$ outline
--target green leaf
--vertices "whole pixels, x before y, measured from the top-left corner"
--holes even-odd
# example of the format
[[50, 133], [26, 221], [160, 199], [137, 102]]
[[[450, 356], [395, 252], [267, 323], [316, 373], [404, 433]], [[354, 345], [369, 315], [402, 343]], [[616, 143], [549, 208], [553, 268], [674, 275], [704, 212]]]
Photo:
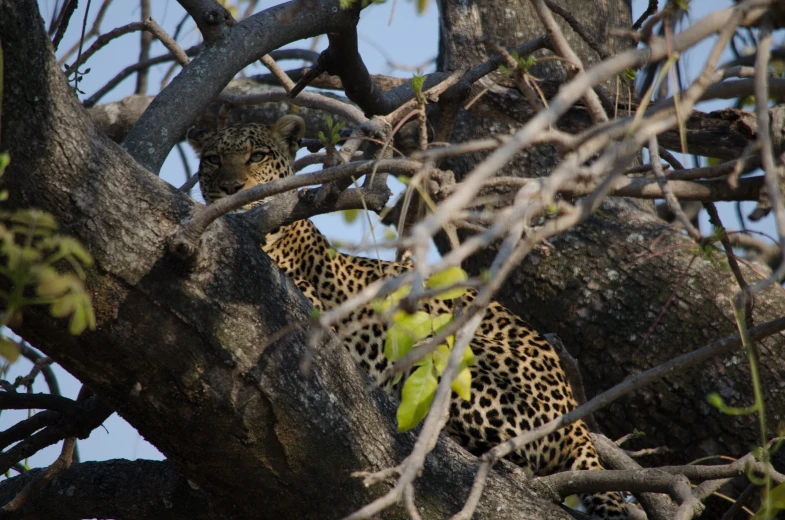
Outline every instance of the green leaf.
[[35, 276], [38, 282], [36, 289], [37, 295], [45, 297], [59, 297], [66, 293], [71, 287], [72, 279], [67, 275], [61, 275], [51, 267], [47, 266], [37, 266], [30, 271]]
[[753, 405], [744, 408], [732, 407], [726, 405], [722, 397], [718, 394], [712, 392], [707, 395], [707, 400], [710, 405], [718, 409], [721, 413], [734, 416], [747, 415], [757, 411], [757, 405]]
[[88, 251], [84, 248], [80, 242], [70, 237], [62, 237], [60, 240], [60, 249], [63, 254], [73, 256], [85, 266], [92, 266], [93, 260]]
[[10, 364], [14, 363], [18, 359], [20, 355], [20, 349], [18, 344], [10, 339], [5, 337], [0, 340], [0, 355]]
[[771, 490], [758, 511], [750, 520], [769, 520], [777, 517], [777, 515], [781, 510], [785, 509], [785, 484], [780, 484]]
[[418, 0], [417, 3], [417, 14], [421, 15], [425, 13], [427, 9], [428, 4], [428, 0]]
[[69, 330], [72, 335], [79, 335], [87, 328], [88, 324], [88, 320], [86, 314], [85, 308], [82, 306], [76, 306], [70, 320], [69, 326]]
[[408, 295], [411, 289], [410, 285], [405, 285], [394, 292], [390, 295], [383, 299], [376, 299], [371, 302], [372, 309], [377, 313], [381, 314], [395, 308], [400, 300]]
[[451, 387], [454, 392], [465, 401], [469, 401], [471, 397], [471, 373], [469, 368], [465, 368], [460, 371], [454, 381], [452, 382]]
[[433, 360], [434, 366], [439, 376], [441, 376], [446, 368], [448, 360], [451, 350], [448, 346], [443, 344], [438, 346], [436, 350], [433, 353]]
[[[446, 269], [438, 273], [433, 274], [426, 283], [426, 287], [430, 289], [439, 289], [443, 287], [450, 287], [468, 279], [467, 273], [460, 267], [454, 266]], [[461, 297], [466, 292], [466, 288], [452, 288], [433, 297], [438, 300], [449, 300]]]
[[422, 311], [418, 311], [413, 314], [400, 313], [396, 313], [393, 318], [396, 323], [394, 326], [398, 326], [408, 333], [412, 337], [415, 342], [425, 338], [429, 336], [433, 330], [431, 316], [427, 313]]
[[785, 509], [785, 484], [780, 484], [771, 490], [769, 494], [769, 499], [771, 504], [775, 507], [779, 509]]
[[385, 345], [384, 349], [385, 357], [394, 362], [402, 358], [412, 347], [414, 343], [409, 334], [394, 326], [389, 328], [385, 341]]
[[725, 407], [724, 401], [718, 393], [712, 392], [707, 395], [707, 402], [712, 406], [718, 409], [721, 409]]
[[468, 345], [464, 350], [462, 358], [462, 363], [466, 363], [467, 366], [474, 366], [476, 363], [476, 358], [470, 346]]
[[10, 155], [6, 152], [0, 152], [0, 175], [2, 175], [7, 167], [10, 163]]
[[450, 323], [453, 321], [453, 315], [451, 314], [444, 313], [438, 315], [432, 319], [432, 330], [437, 333], [439, 332]]
[[[470, 401], [471, 383], [471, 372], [468, 368], [475, 364], [476, 360], [471, 348], [467, 346], [464, 350], [458, 370], [458, 375], [452, 383], [451, 388], [458, 396], [467, 401]], [[450, 345], [440, 345], [433, 353], [433, 361], [435, 369], [440, 376], [444, 373], [452, 347], [452, 341]]]
[[343, 210], [342, 213], [343, 218], [346, 223], [350, 224], [354, 222], [357, 218], [359, 215], [359, 210], [355, 209], [351, 209], [349, 210]]
[[413, 75], [411, 80], [411, 84], [416, 94], [419, 95], [422, 93], [422, 88], [424, 83], [425, 75], [418, 73]]
[[407, 431], [415, 427], [427, 414], [433, 400], [438, 383], [432, 364], [420, 367], [411, 374], [404, 384], [402, 392], [402, 400], [397, 411], [398, 432]]
[[414, 343], [430, 335], [431, 331], [431, 318], [427, 313], [419, 311], [411, 315], [403, 313], [396, 313], [393, 318], [396, 323], [389, 328], [385, 341], [385, 356], [390, 360], [394, 362], [399, 360], [410, 351]]
[[56, 318], [62, 318], [70, 315], [75, 311], [78, 306], [78, 302], [76, 296], [73, 294], [67, 294], [56, 301], [51, 305], [50, 312], [51, 315]]
[[403, 373], [397, 373], [394, 377], [392, 381], [390, 390], [392, 390], [392, 387], [395, 387], [401, 380], [403, 376]]

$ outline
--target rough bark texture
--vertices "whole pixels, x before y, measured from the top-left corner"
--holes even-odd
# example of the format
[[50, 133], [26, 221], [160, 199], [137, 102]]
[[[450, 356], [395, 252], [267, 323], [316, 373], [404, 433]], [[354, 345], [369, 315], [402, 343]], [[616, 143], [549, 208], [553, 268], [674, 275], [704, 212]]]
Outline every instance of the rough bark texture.
[[[124, 520], [145, 520], [153, 518], [160, 520], [176, 520], [182, 518], [197, 520], [221, 520], [228, 518], [217, 508], [212, 506], [204, 493], [196, 489], [166, 461], [129, 460], [111, 460], [102, 462], [87, 462], [75, 465], [57, 476], [21, 508], [13, 513], [0, 511], [0, 519], [7, 520], [80, 520], [84, 518], [114, 518], [119, 510]], [[28, 483], [39, 476], [43, 469], [34, 469], [5, 481], [0, 489], [0, 503], [7, 503]]]
[[[123, 141], [133, 126], [155, 98], [155, 96], [144, 96], [132, 95], [118, 101], [95, 106], [88, 110], [91, 117], [112, 140], [119, 143]], [[291, 104], [286, 102], [280, 102], [239, 107], [229, 112], [228, 125], [251, 122], [267, 124], [271, 124], [284, 115], [290, 112]], [[247, 78], [236, 78], [230, 81], [221, 94], [242, 95], [254, 95], [268, 92], [274, 88]], [[320, 111], [299, 106], [298, 114], [306, 120], [306, 138], [317, 138], [318, 132], [325, 129], [324, 114]], [[222, 103], [211, 103], [194, 123], [197, 128], [216, 128], [218, 116]], [[336, 122], [344, 121], [340, 116], [332, 116]], [[184, 134], [181, 140], [185, 140]]]
[[[530, 255], [505, 284], [497, 299], [514, 311], [527, 318], [543, 332], [557, 332], [581, 365], [588, 398], [622, 381], [626, 376], [643, 370], [735, 332], [729, 299], [739, 289], [729, 271], [720, 269], [718, 263], [695, 259], [673, 302], [643, 347], [641, 343], [691, 261], [696, 244], [658, 220], [645, 204], [619, 199], [607, 202], [600, 212], [579, 228], [551, 241], [553, 248]], [[753, 400], [749, 368], [742, 352], [648, 387], [596, 414], [599, 423], [612, 438], [639, 429], [647, 435], [629, 444], [632, 448], [668, 446], [672, 451], [645, 462], [685, 463], [707, 454], [743, 455], [759, 438], [755, 416], [727, 417], [706, 404], [706, 393], [717, 391], [733, 406], [748, 406]], [[466, 4], [443, 1], [440, 70], [448, 70], [456, 63], [486, 58], [466, 35], [480, 31], [499, 45], [511, 47], [544, 33], [527, 0], [505, 3], [480, 0]], [[765, 394], [772, 430], [785, 415], [785, 362], [781, 359], [785, 337], [779, 334], [759, 344]], [[560, 0], [560, 4], [591, 30], [598, 41], [608, 41], [608, 29], [630, 26], [628, 1], [588, 2], [581, 0]], [[504, 121], [462, 111], [451, 140], [464, 141], [494, 133], [507, 133], [518, 126]], [[505, 173], [534, 177], [547, 175], [559, 158], [551, 147], [537, 147], [521, 151]], [[785, 314], [785, 299], [781, 290], [770, 289], [756, 299], [755, 322], [762, 322]], [[461, 180], [485, 154], [444, 161]], [[564, 32], [587, 66], [597, 59], [562, 22]], [[486, 268], [495, 253], [490, 250], [471, 259], [465, 266], [474, 273]], [[748, 281], [761, 278], [745, 268]], [[442, 248], [449, 247], [443, 238], [436, 243]], [[611, 51], [621, 43], [607, 44]], [[653, 251], [649, 249], [662, 234]]]
[[[167, 240], [196, 207], [188, 198], [140, 166], [95, 126], [69, 89], [56, 65], [35, 3], [7, 0], [0, 9], [0, 35], [5, 53], [5, 87], [2, 125], [3, 149], [9, 151], [13, 161], [4, 178], [14, 207], [38, 207], [54, 214], [64, 231], [83, 242], [97, 261], [86, 280], [97, 315], [98, 329], [72, 338], [64, 322], [50, 318], [44, 308], [27, 308], [22, 324], [14, 329], [111, 403], [186, 476], [201, 487], [222, 510], [237, 517], [281, 519], [340, 518], [390, 488], [388, 483], [366, 488], [350, 472], [396, 465], [411, 449], [414, 436], [395, 433], [393, 403], [379, 390], [372, 387], [331, 335], [315, 351], [310, 376], [304, 377], [297, 368], [306, 348], [303, 328], [269, 344], [271, 335], [285, 326], [308, 321], [305, 299], [260, 250], [256, 231], [239, 216], [219, 220], [206, 231], [198, 257], [189, 266], [178, 262], [168, 253]], [[476, 460], [448, 440], [442, 438], [417, 484], [417, 503], [428, 518], [444, 518], [460, 508], [476, 469]], [[517, 472], [494, 473], [475, 518], [569, 518], [559, 508], [533, 495]], [[402, 509], [393, 508], [382, 517], [403, 518]]]

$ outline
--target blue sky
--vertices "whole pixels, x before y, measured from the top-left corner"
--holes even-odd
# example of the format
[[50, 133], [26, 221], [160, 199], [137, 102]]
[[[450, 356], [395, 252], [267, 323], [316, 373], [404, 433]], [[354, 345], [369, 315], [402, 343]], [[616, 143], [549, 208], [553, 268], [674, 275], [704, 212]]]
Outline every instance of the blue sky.
[[[409, 1], [398, 1], [391, 18], [394, 2], [369, 7], [364, 11], [358, 28], [362, 55], [371, 72], [410, 77], [412, 72], [393, 69], [386, 60], [409, 65], [420, 65], [437, 56], [437, 14], [435, 1], [431, 0], [426, 13], [421, 16], [416, 15], [414, 4]], [[115, 414], [105, 422], [105, 427], [94, 431], [88, 440], [78, 442], [82, 460], [104, 460], [114, 458], [162, 458], [161, 454], [138, 434], [135, 429]], [[97, 53], [87, 65], [92, 69], [80, 84], [80, 89], [90, 95], [123, 68], [136, 61], [139, 51], [139, 33], [133, 33], [116, 40]], [[361, 218], [351, 227], [347, 227], [340, 215], [320, 216], [316, 221], [322, 231], [331, 238], [356, 241], [366, 235], [367, 223]], [[115, 1], [110, 8], [102, 25], [101, 33], [139, 19], [138, 2]], [[184, 15], [183, 10], [175, 0], [156, 0], [152, 2], [153, 18], [171, 34]], [[88, 2], [82, 0], [72, 19], [71, 25], [60, 48], [61, 52], [78, 41], [81, 24]], [[185, 178], [179, 156], [174, 152], [162, 168], [162, 177], [178, 187]], [[710, 11], [731, 5], [727, 0], [692, 0], [692, 20], [698, 19]], [[697, 74], [711, 45], [710, 39], [686, 57], [688, 74]], [[75, 398], [81, 384], [57, 366], [63, 395]], [[136, 81], [132, 75], [108, 95], [103, 102], [119, 99], [133, 93]], [[37, 453], [30, 461], [31, 467], [50, 464], [59, 452], [59, 445]], [[0, 417], [0, 431], [27, 417], [27, 411], [3, 411]], [[149, 83], [149, 93], [157, 92], [168, 65], [152, 68]], [[732, 205], [723, 204], [721, 210], [726, 226], [735, 229], [738, 225]], [[21, 361], [12, 366], [5, 378], [10, 380], [29, 371], [29, 363]], [[198, 36], [193, 28], [179, 41], [184, 48], [198, 42]], [[46, 20], [50, 16], [55, 0], [39, 0], [39, 6]], [[634, 0], [634, 18], [644, 10], [648, 0]], [[88, 28], [101, 2], [93, 0], [89, 17]], [[773, 235], [773, 227], [770, 219], [757, 227]], [[165, 52], [161, 43], [155, 43], [151, 51], [152, 57]], [[700, 110], [708, 111], [721, 108], [721, 103], [701, 105]], [[46, 391], [44, 381], [39, 377], [33, 391]], [[193, 152], [187, 150], [192, 169], [196, 170], [197, 162]], [[264, 72], [263, 66], [250, 67], [249, 74]], [[311, 47], [309, 42], [295, 42], [291, 47]], [[322, 50], [326, 44], [326, 37], [318, 41], [317, 50]], [[705, 219], [701, 226], [705, 233], [710, 229]], [[751, 203], [746, 205], [746, 215], [755, 205]], [[692, 165], [692, 158], [685, 158], [684, 165]]]

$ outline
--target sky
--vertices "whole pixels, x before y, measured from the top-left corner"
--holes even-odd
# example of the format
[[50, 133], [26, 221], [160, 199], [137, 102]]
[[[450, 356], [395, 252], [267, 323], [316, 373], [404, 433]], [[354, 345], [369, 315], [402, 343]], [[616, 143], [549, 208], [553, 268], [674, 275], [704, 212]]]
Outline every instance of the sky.
[[[388, 1], [384, 4], [372, 6], [364, 10], [358, 27], [361, 54], [369, 70], [374, 73], [411, 77], [412, 71], [396, 69], [390, 63], [418, 66], [427, 65], [425, 71], [433, 70], [432, 60], [437, 54], [438, 21], [435, 0], [430, 0], [426, 14], [417, 15], [412, 1]], [[104, 424], [104, 428], [97, 428], [87, 440], [79, 441], [81, 460], [105, 460], [114, 458], [137, 459], [159, 459], [164, 457], [124, 420], [113, 414]], [[86, 66], [91, 69], [80, 84], [83, 100], [104, 85], [106, 81], [128, 65], [136, 62], [139, 52], [139, 32], [115, 40], [96, 54]], [[367, 236], [367, 221], [361, 217], [351, 226], [346, 225], [341, 215], [328, 215], [314, 219], [321, 230], [330, 238], [357, 241], [357, 237]], [[101, 25], [101, 33], [139, 19], [138, 2], [114, 1]], [[175, 0], [153, 0], [151, 4], [155, 21], [171, 34], [186, 13]], [[78, 41], [85, 10], [90, 2], [82, 1], [73, 16], [71, 24], [60, 47], [60, 54]], [[184, 182], [184, 170], [176, 150], [165, 163], [161, 174], [164, 179], [178, 187]], [[687, 74], [697, 75], [714, 40], [708, 40], [685, 57]], [[731, 5], [730, 0], [692, 0], [692, 20], [698, 20], [707, 13]], [[55, 367], [64, 397], [75, 398], [80, 387], [79, 382], [60, 367]], [[106, 96], [101, 102], [117, 100], [133, 93], [137, 79], [132, 75]], [[57, 445], [41, 451], [27, 462], [32, 467], [49, 465], [57, 456], [61, 447]], [[0, 431], [27, 417], [28, 411], [3, 411], [0, 415]], [[733, 205], [721, 204], [719, 210], [728, 229], [738, 229], [738, 221]], [[157, 92], [169, 66], [152, 68], [149, 83], [150, 94]], [[31, 365], [23, 360], [13, 365], [3, 378], [9, 380], [29, 372]], [[178, 42], [185, 48], [198, 42], [198, 35], [191, 25]], [[47, 23], [55, 4], [55, 0], [39, 0], [39, 7]], [[648, 0], [633, 0], [633, 19], [637, 18], [647, 6]], [[754, 227], [774, 235], [771, 218]], [[705, 112], [725, 107], [722, 103], [705, 103], [698, 108]], [[88, 18], [88, 29], [101, 2], [93, 0]], [[246, 68], [248, 75], [267, 72], [260, 64]], [[191, 150], [186, 149], [192, 171], [196, 170], [198, 160]], [[151, 56], [156, 56], [166, 51], [157, 41], [151, 48]], [[303, 41], [288, 45], [295, 48], [310, 48], [312, 41]], [[47, 390], [41, 377], [34, 386], [35, 393]], [[326, 37], [317, 42], [316, 51], [326, 47]], [[701, 226], [705, 234], [711, 228], [703, 216]], [[301, 66], [296, 62], [283, 62], [284, 68]], [[745, 203], [745, 215], [753, 209], [755, 203]], [[688, 157], [681, 162], [692, 166], [692, 159]], [[193, 191], [194, 199], [200, 200], [197, 189]], [[268, 7], [269, 3], [261, 2], [260, 9]], [[432, 250], [431, 258], [438, 255]]]

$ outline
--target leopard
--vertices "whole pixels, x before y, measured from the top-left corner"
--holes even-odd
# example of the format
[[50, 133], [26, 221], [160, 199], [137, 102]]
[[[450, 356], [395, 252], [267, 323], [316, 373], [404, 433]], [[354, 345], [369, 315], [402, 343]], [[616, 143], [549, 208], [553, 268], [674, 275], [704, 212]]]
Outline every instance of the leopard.
[[[470, 452], [479, 455], [511, 438], [538, 427], [574, 409], [577, 404], [555, 348], [540, 334], [519, 317], [497, 302], [490, 302], [470, 345], [476, 360], [471, 370], [470, 401], [452, 393], [445, 430], [447, 434]], [[215, 130], [190, 129], [186, 137], [200, 158], [198, 173], [200, 189], [206, 204], [264, 183], [294, 175], [293, 164], [306, 125], [298, 115], [285, 115], [272, 125], [246, 123]], [[315, 309], [323, 311], [336, 307], [375, 281], [400, 274], [412, 268], [411, 263], [385, 261], [346, 254], [336, 250], [309, 219], [276, 228], [264, 236], [261, 248], [293, 282]], [[507, 458], [531, 475], [543, 476], [566, 470], [598, 470], [602, 467], [585, 422], [579, 420], [510, 454]], [[387, 325], [375, 315], [379, 308], [368, 304], [347, 315], [334, 330], [354, 360], [379, 387], [389, 383], [388, 369], [391, 363], [384, 353]], [[594, 519], [627, 519], [625, 500], [619, 492], [578, 495], [584, 507]], [[452, 312], [454, 305], [469, 305], [478, 293], [470, 288], [458, 300], [431, 300], [425, 304], [428, 311]]]

